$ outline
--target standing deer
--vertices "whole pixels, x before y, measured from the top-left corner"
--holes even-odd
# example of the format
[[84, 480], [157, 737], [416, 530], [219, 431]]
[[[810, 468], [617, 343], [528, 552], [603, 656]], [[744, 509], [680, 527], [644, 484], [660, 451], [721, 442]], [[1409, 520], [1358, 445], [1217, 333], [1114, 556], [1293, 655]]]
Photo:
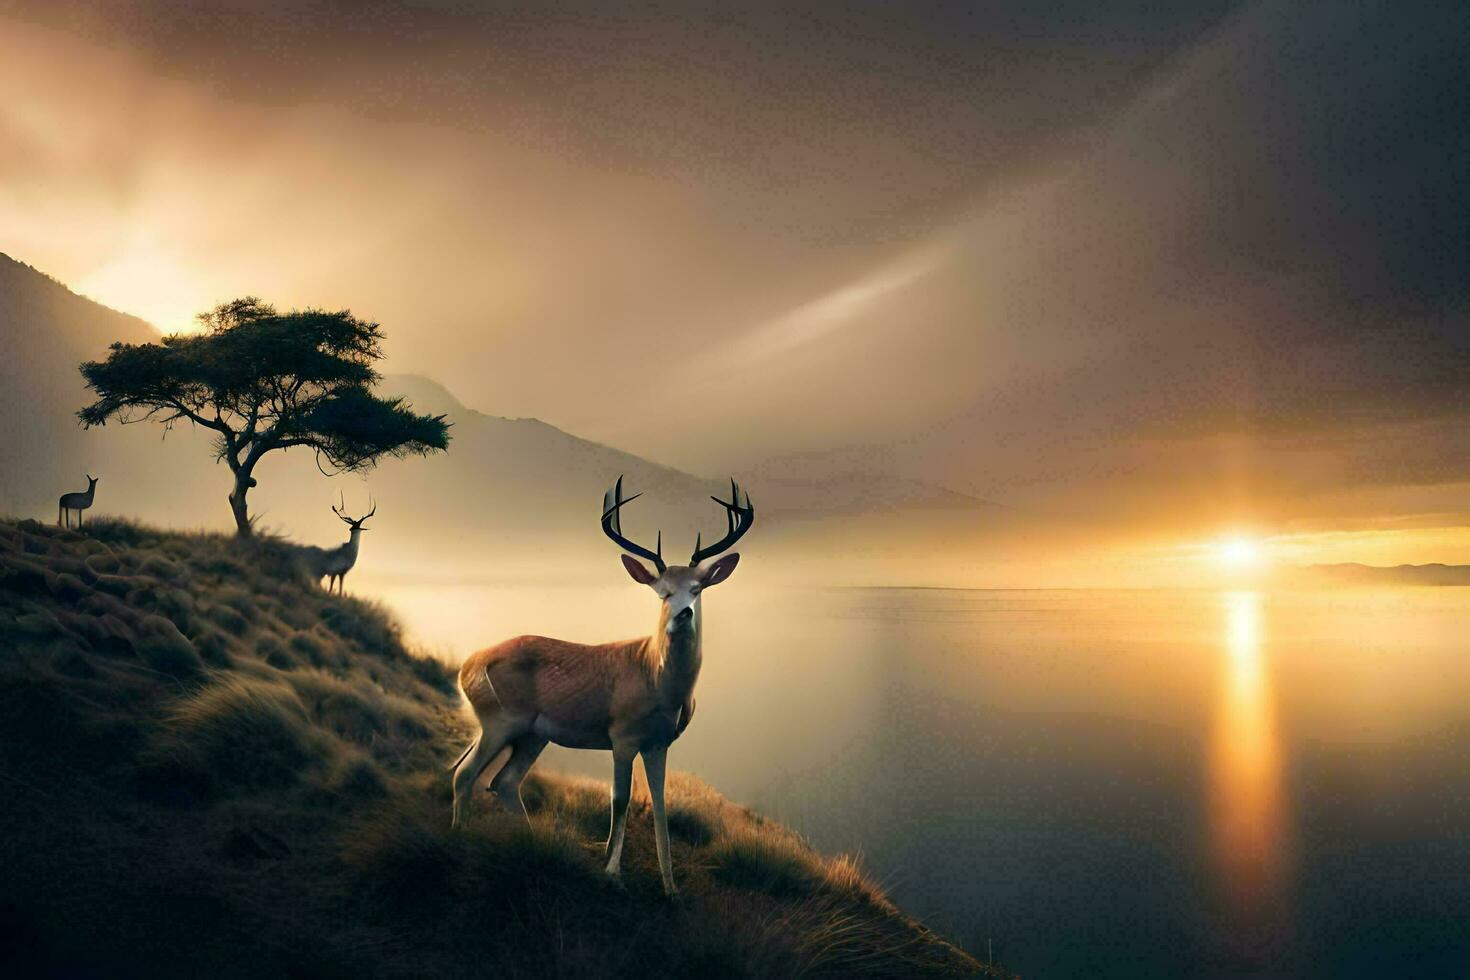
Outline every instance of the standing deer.
[[345, 500], [341, 500], [339, 492], [340, 505], [332, 506], [333, 512], [350, 527], [350, 534], [347, 542], [335, 548], [327, 549], [313, 547], [305, 549], [307, 564], [317, 580], [327, 576], [330, 595], [334, 579], [337, 586], [338, 595], [342, 593], [344, 576], [354, 567], [358, 556], [361, 532], [370, 530], [362, 525], [375, 514], [376, 504], [370, 499], [371, 510], [361, 518], [353, 519], [345, 514]]
[[93, 505], [98, 478], [94, 478], [87, 474], [88, 486], [87, 490], [83, 492], [71, 492], [61, 495], [59, 499], [58, 526], [70, 527], [71, 512], [76, 511], [77, 528], [83, 527], [83, 511], [89, 508]]
[[[623, 499], [621, 478], [604, 496], [601, 524], [604, 533], [626, 552], [621, 561], [632, 579], [653, 589], [662, 602], [656, 632], [645, 638], [590, 646], [539, 636], [521, 636], [471, 655], [460, 669], [459, 683], [482, 729], [456, 765], [453, 778], [453, 826], [465, 826], [476, 779], [504, 747], [511, 746], [511, 755], [491, 782], [491, 789], [505, 806], [528, 821], [519, 786], [548, 742], [571, 748], [611, 749], [613, 760], [610, 829], [605, 851], [607, 874], [619, 875], [634, 757], [642, 755], [653, 807], [657, 851], [665, 892], [675, 896], [664, 796], [666, 751], [689, 723], [695, 707], [693, 692], [701, 666], [702, 592], [728, 579], [740, 557], [730, 552], [704, 568], [700, 563], [730, 549], [753, 525], [754, 508], [732, 479], [730, 502], [713, 497], [726, 511], [728, 531], [720, 541], [705, 549], [698, 538], [689, 566], [667, 566], [661, 556], [661, 531], [653, 551], [621, 535], [620, 509], [641, 494]], [[649, 570], [635, 555], [652, 562], [657, 572]]]

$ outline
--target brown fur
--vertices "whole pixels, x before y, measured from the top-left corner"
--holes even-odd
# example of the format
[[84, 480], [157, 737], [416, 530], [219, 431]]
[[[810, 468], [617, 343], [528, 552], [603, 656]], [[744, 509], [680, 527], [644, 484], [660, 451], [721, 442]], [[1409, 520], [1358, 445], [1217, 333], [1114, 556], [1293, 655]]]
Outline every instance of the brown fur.
[[472, 654], [460, 668], [460, 686], [477, 716], [483, 719], [507, 710], [513, 714], [540, 715], [559, 726], [605, 737], [608, 745], [618, 736], [629, 736], [640, 744], [673, 739], [692, 711], [688, 695], [677, 700], [671, 712], [661, 704], [660, 687], [669, 655], [662, 622], [655, 636], [596, 645], [581, 644], [542, 636], [522, 635]]

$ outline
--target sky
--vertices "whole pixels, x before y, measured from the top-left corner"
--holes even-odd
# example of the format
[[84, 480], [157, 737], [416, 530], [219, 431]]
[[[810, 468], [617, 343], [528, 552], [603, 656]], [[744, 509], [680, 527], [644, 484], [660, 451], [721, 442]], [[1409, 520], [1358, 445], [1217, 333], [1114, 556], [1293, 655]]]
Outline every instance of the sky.
[[1469, 8], [1460, 3], [1050, 3], [789, 5], [799, 10], [722, 4], [244, 3], [0, 3], [0, 249], [164, 330], [187, 329], [194, 313], [239, 294], [257, 294], [280, 306], [348, 307], [385, 325], [391, 371], [429, 374], [481, 411], [531, 417], [694, 472], [886, 473], [924, 481], [1015, 507], [1018, 520], [1164, 551], [1241, 533], [1332, 560], [1470, 560], [1470, 278]]

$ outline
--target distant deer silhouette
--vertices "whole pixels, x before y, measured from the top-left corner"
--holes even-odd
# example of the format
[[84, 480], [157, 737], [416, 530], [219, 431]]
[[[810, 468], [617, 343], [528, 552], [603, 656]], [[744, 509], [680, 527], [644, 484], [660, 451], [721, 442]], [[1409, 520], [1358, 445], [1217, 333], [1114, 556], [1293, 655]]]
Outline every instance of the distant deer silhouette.
[[77, 528], [81, 527], [83, 523], [83, 511], [90, 508], [93, 504], [98, 478], [94, 478], [87, 474], [87, 478], [89, 485], [86, 491], [64, 493], [59, 499], [58, 526], [71, 527], [70, 520], [72, 510], [76, 512]]
[[350, 527], [349, 541], [333, 549], [309, 548], [306, 556], [309, 567], [318, 580], [323, 577], [328, 578], [328, 590], [330, 594], [335, 579], [338, 594], [342, 594], [342, 583], [346, 573], [353, 568], [358, 557], [361, 531], [370, 530], [362, 525], [375, 514], [376, 504], [370, 500], [370, 511], [360, 518], [355, 519], [345, 515], [345, 500], [332, 507], [333, 512]]

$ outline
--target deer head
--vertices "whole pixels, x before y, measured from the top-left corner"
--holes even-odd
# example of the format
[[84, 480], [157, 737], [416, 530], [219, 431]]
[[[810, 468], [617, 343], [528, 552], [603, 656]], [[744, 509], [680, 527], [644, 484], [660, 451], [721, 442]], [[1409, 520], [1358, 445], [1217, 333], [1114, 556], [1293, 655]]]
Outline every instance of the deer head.
[[[726, 510], [727, 534], [710, 547], [701, 547], [702, 536], [698, 537], [689, 565], [667, 565], [661, 557], [661, 530], [654, 550], [650, 550], [623, 536], [620, 526], [620, 509], [642, 494], [626, 498], [622, 497], [622, 477], [605, 493], [601, 522], [604, 533], [628, 553], [622, 556], [623, 565], [635, 582], [651, 587], [664, 603], [666, 630], [671, 634], [693, 628], [695, 604], [701, 592], [728, 579], [739, 561], [739, 553], [725, 554], [706, 567], [701, 563], [728, 550], [750, 529], [754, 519], [754, 508], [747, 493], [741, 503], [741, 491], [731, 479], [731, 500], [727, 502], [717, 497], [710, 498]], [[651, 561], [656, 571], [652, 571], [634, 556]]]
[[90, 474], [85, 474], [89, 484], [89, 491], [93, 489], [99, 481], [99, 478], [92, 477]]
[[354, 531], [365, 531], [369, 529], [362, 525], [375, 514], [376, 508], [375, 501], [370, 497], [370, 509], [368, 513], [359, 518], [354, 519], [345, 513], [345, 502], [339, 490], [339, 504], [332, 507], [333, 512]]

